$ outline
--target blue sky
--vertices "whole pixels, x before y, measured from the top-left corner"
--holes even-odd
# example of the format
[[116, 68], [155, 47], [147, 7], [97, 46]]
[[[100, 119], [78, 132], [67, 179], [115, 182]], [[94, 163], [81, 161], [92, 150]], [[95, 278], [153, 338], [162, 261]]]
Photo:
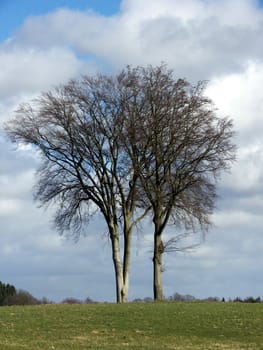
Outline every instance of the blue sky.
[[106, 16], [108, 16], [118, 12], [119, 10], [120, 0], [87, 0], [46, 0], [44, 1], [40, 0], [36, 1], [32, 0], [1, 0], [0, 5], [0, 18], [1, 28], [0, 39], [4, 39], [8, 37], [13, 34], [14, 30], [19, 27], [28, 16], [39, 16], [46, 14], [59, 8], [69, 8], [81, 11], [86, 11], [90, 9]]
[[[14, 111], [21, 102], [29, 101], [41, 92], [68, 81], [72, 77], [104, 71], [116, 72], [128, 64], [134, 65], [159, 64], [164, 61], [175, 71], [178, 77], [186, 77], [189, 81], [208, 80], [207, 94], [214, 100], [220, 115], [228, 115], [233, 118], [237, 134], [238, 158], [230, 173], [223, 175], [218, 187], [220, 197], [213, 218], [214, 226], [198, 249], [192, 253], [165, 256], [164, 291], [167, 296], [176, 292], [203, 297], [211, 296], [230, 297], [263, 296], [262, 264], [263, 238], [262, 232], [263, 222], [263, 93], [263, 15], [262, 2], [251, 0], [124, 0], [120, 1], [110, 0], [50, 0], [42, 1], [8, 0], [0, 2], [0, 125], [14, 116]], [[5, 138], [0, 137], [0, 221], [1, 225], [0, 242], [0, 280], [26, 290], [40, 298], [44, 296], [56, 301], [70, 296], [83, 299], [88, 296], [98, 300], [114, 301], [114, 283], [110, 247], [102, 220], [98, 217], [87, 228], [87, 234], [77, 244], [58, 235], [50, 225], [52, 210], [44, 212], [32, 201], [32, 188], [38, 160], [27, 147], [16, 150]], [[151, 225], [149, 220], [140, 232], [134, 234], [131, 277], [130, 298], [152, 296], [151, 250], [152, 244]], [[170, 227], [166, 235], [174, 234]], [[197, 234], [194, 241], [201, 241]]]

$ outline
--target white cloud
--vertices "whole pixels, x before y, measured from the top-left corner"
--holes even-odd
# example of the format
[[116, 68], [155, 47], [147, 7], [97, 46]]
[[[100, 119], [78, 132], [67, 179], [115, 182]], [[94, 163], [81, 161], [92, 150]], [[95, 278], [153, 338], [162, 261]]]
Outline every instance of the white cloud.
[[158, 64], [162, 61], [166, 61], [171, 66], [181, 75], [196, 79], [206, 79], [217, 73], [222, 73], [242, 69], [248, 59], [262, 56], [263, 39], [261, 34], [263, 27], [263, 11], [258, 8], [256, 2], [252, 0], [232, 1], [221, 0], [210, 2], [199, 0], [188, 0], [184, 1], [172, 0], [157, 0], [151, 1], [127, 0], [122, 2], [122, 9], [117, 15], [110, 17], [101, 16], [91, 12], [82, 12], [63, 9], [44, 16], [29, 18], [18, 32], [14, 39], [26, 46], [42, 47], [65, 46], [74, 48], [80, 53], [98, 57], [107, 61], [117, 68], [127, 64]]
[[19, 201], [10, 199], [1, 199], [0, 202], [0, 217], [3, 216], [12, 216], [17, 215], [21, 207], [21, 203]]
[[261, 89], [263, 82], [263, 61], [260, 62], [256, 60], [253, 62], [250, 61], [242, 72], [225, 75], [214, 79], [208, 84], [207, 94], [211, 97], [219, 111], [220, 114], [230, 116], [234, 122], [234, 127], [237, 133], [235, 140], [238, 146], [237, 161], [233, 166], [230, 175], [224, 176], [223, 184], [225, 187], [225, 192], [230, 191], [239, 192], [239, 196], [245, 195], [246, 197], [250, 194], [252, 197], [257, 193], [262, 195], [263, 181], [263, 143], [262, 139], [263, 125], [263, 97]]
[[257, 2], [253, 0], [219, 0], [211, 1], [189, 0], [180, 1], [176, 0], [147, 0], [143, 1], [137, 0], [124, 0], [121, 7], [123, 14], [129, 14], [137, 23], [145, 19], [152, 19], [166, 17], [171, 17], [178, 18], [186, 24], [192, 21], [203, 21], [208, 18], [217, 18], [221, 23], [225, 25], [245, 27], [251, 27], [253, 28], [260, 24], [262, 16], [257, 6]]
[[65, 48], [52, 48], [48, 50], [44, 50], [39, 48], [30, 48], [12, 47], [0, 47], [0, 63], [1, 67], [0, 78], [1, 83], [0, 88], [0, 96], [2, 99], [23, 94], [31, 94], [45, 89], [49, 89], [52, 85], [59, 84], [65, 82], [69, 79], [81, 73], [85, 66], [83, 62], [79, 61], [72, 52]]
[[34, 180], [35, 170], [34, 168], [24, 171], [20, 171], [20, 173], [19, 173], [0, 175], [0, 195], [2, 198], [7, 196], [11, 197], [22, 198], [31, 191], [32, 184]]
[[235, 128], [239, 134], [239, 141], [246, 143], [251, 142], [257, 142], [261, 141], [261, 134], [263, 126], [263, 97], [262, 93], [263, 71], [263, 54], [262, 56], [262, 60], [249, 61], [242, 72], [225, 75], [219, 78], [214, 78], [210, 83], [208, 87], [208, 93], [211, 97], [221, 112], [232, 117], [235, 123]]
[[220, 18], [222, 25], [227, 25], [232, 27], [245, 28], [256, 28], [262, 25], [262, 11], [258, 5], [258, 2], [254, 0], [215, 0], [217, 1], [207, 2], [210, 14], [211, 15], [215, 15]]

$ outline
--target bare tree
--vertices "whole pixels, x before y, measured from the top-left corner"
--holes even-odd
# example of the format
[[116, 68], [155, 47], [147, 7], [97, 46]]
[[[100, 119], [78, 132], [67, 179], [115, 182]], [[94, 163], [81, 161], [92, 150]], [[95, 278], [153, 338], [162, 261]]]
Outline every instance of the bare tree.
[[121, 74], [116, 77], [99, 76], [93, 77], [84, 77], [79, 81], [72, 81], [68, 84], [57, 88], [50, 92], [43, 94], [29, 104], [22, 105], [17, 112], [17, 116], [6, 125], [6, 131], [12, 142], [30, 144], [37, 149], [42, 156], [42, 162], [37, 174], [37, 179], [34, 192], [36, 200], [42, 205], [55, 204], [57, 209], [54, 218], [54, 224], [61, 234], [71, 232], [76, 239], [91, 217], [99, 210], [106, 222], [111, 243], [116, 285], [116, 298], [118, 303], [127, 301], [129, 282], [131, 240], [133, 226], [147, 213], [147, 208], [135, 211], [138, 200], [136, 186], [138, 178], [127, 161], [127, 156], [120, 146], [119, 132], [122, 131], [121, 120], [125, 94], [120, 94], [125, 85]]
[[125, 73], [129, 94], [129, 98], [124, 107], [125, 129], [122, 140], [124, 147], [130, 158], [136, 175], [140, 180], [140, 185], [145, 196], [144, 202], [151, 206], [151, 210], [154, 229], [153, 278], [154, 282], [154, 300], [159, 300], [163, 299], [162, 276], [162, 256], [166, 249], [176, 251], [176, 237], [164, 244], [163, 234], [168, 223], [174, 224], [178, 228], [183, 229], [190, 233], [200, 230], [205, 233], [211, 223], [210, 216], [213, 212], [216, 195], [216, 184], [221, 172], [228, 169], [235, 158], [235, 147], [232, 142], [233, 134], [233, 128], [232, 121], [227, 118], [219, 118], [211, 100], [204, 96], [205, 82], [198, 82], [195, 87], [183, 79], [176, 80], [173, 73], [164, 65], [157, 67], [139, 67], [132, 69], [128, 67]]
[[[183, 79], [175, 80], [173, 73], [164, 66], [154, 67], [150, 66], [146, 68], [140, 67], [132, 69], [128, 67], [115, 77], [101, 76], [83, 78], [44, 94], [30, 104], [22, 105], [18, 111], [16, 118], [8, 123], [6, 130], [11, 140], [32, 145], [42, 154], [42, 164], [38, 171], [34, 197], [43, 205], [55, 204], [57, 209], [54, 218], [55, 227], [62, 233], [71, 232], [77, 237], [97, 210], [102, 214], [107, 225], [112, 248], [112, 256], [115, 273], [117, 302], [126, 302], [128, 294], [132, 229], [150, 210], [154, 227], [153, 277], [154, 283], [154, 299], [159, 300], [163, 299], [162, 276], [162, 256], [165, 251], [176, 251], [182, 229], [187, 233], [199, 230], [205, 233], [209, 227], [216, 197], [216, 183], [221, 171], [228, 169], [235, 156], [235, 147], [232, 142], [233, 132], [232, 122], [227, 118], [219, 118], [211, 100], [204, 96], [205, 82], [199, 82], [195, 87]], [[178, 233], [165, 243], [162, 236], [168, 223], [175, 225]]]

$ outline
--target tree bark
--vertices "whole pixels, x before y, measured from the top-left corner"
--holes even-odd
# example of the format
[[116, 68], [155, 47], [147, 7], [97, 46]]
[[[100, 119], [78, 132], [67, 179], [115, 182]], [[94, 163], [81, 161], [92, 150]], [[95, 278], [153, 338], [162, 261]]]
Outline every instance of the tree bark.
[[121, 256], [121, 251], [119, 239], [119, 233], [118, 228], [116, 224], [111, 226], [110, 229], [111, 232], [110, 235], [112, 246], [112, 256], [114, 267], [115, 276], [116, 294], [116, 303], [126, 303], [128, 300], [129, 281], [130, 273], [130, 261], [131, 243], [131, 239], [132, 231], [129, 222], [128, 224], [128, 228], [125, 228], [124, 237], [124, 243], [123, 262]]
[[163, 295], [162, 274], [162, 261], [163, 247], [163, 243], [161, 238], [161, 234], [157, 233], [156, 233], [154, 237], [154, 246], [153, 267], [153, 281], [154, 279], [153, 287], [154, 299], [155, 301], [159, 301], [163, 300]]
[[128, 301], [129, 277], [130, 279], [130, 265], [131, 245], [131, 241], [132, 231], [130, 225], [126, 232], [124, 232], [124, 244], [123, 263], [123, 279], [122, 298], [122, 302], [124, 303]]
[[112, 256], [114, 267], [115, 276], [116, 296], [116, 302], [118, 303], [122, 303], [123, 301], [122, 293], [123, 289], [123, 269], [120, 256], [120, 252], [119, 239], [118, 235], [116, 235], [116, 231], [115, 233], [111, 234], [112, 252]]
[[154, 299], [155, 301], [159, 301], [163, 300], [163, 296], [162, 273], [162, 255], [164, 251], [164, 248], [162, 240], [162, 228], [161, 211], [161, 207], [159, 204], [155, 209], [155, 214], [153, 219], [154, 227], [155, 227], [154, 234], [154, 244], [153, 267], [153, 289]]

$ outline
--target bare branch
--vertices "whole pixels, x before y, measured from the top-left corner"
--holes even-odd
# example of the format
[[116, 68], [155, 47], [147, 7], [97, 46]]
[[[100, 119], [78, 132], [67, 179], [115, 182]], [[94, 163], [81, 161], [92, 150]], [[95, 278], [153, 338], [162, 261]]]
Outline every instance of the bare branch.
[[190, 233], [188, 232], [184, 232], [186, 233], [179, 234], [176, 236], [163, 243], [164, 247], [164, 253], [184, 252], [193, 252], [200, 244], [181, 245], [181, 241], [189, 237]]

